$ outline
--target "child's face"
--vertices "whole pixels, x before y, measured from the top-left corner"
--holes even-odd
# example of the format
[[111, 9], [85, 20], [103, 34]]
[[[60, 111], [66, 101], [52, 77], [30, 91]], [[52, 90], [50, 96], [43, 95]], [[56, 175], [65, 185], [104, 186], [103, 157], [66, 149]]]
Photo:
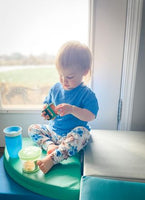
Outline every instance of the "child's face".
[[60, 81], [62, 85], [65, 90], [70, 90], [77, 87], [82, 82], [83, 78], [83, 77], [85, 74], [83, 71], [76, 67], [66, 69], [65, 67], [65, 69], [62, 67], [57, 67], [58, 72], [60, 77]]

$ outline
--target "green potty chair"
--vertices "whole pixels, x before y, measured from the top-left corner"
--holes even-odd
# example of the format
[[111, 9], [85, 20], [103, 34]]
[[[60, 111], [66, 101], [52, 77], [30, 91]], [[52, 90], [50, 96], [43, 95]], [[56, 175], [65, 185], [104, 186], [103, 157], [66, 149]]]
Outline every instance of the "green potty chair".
[[145, 132], [121, 131], [95, 130], [91, 132], [92, 139], [91, 143], [87, 147], [84, 153], [84, 169], [83, 176], [81, 180], [80, 200], [144, 200], [145, 198]]
[[[5, 148], [4, 159], [4, 165], [5, 169], [11, 178], [16, 182], [25, 188], [26, 188], [31, 191], [50, 198], [58, 200], [78, 200], [79, 198], [80, 187], [81, 173], [81, 154], [79, 154], [68, 159], [54, 166], [48, 173], [44, 175], [41, 170], [39, 170], [33, 173], [25, 173], [23, 170], [22, 161], [18, 158], [11, 159], [8, 154], [6, 149]], [[23, 138], [23, 148], [34, 145], [34, 143], [28, 138]], [[46, 156], [46, 152], [42, 152], [42, 157]]]

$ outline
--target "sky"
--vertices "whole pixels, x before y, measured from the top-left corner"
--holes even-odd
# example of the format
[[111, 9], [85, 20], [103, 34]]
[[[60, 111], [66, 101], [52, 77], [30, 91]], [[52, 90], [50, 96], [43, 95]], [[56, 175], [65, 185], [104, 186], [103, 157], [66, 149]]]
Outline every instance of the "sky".
[[89, 12], [88, 4], [88, 0], [0, 0], [0, 55], [7, 54], [17, 53], [21, 53], [26, 55], [33, 54], [37, 55], [44, 53], [51, 54], [55, 54], [63, 43], [69, 40], [78, 40], [84, 43], [88, 44], [88, 10]]

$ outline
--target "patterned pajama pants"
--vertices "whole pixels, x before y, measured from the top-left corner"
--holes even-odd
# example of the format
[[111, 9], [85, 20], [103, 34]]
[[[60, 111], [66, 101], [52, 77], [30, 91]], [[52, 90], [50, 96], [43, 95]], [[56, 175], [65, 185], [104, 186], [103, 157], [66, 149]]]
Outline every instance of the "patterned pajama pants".
[[28, 134], [33, 141], [43, 149], [44, 149], [46, 152], [49, 145], [52, 144], [58, 145], [58, 148], [53, 151], [50, 155], [52, 159], [54, 164], [56, 164], [74, 155], [86, 146], [88, 142], [90, 137], [90, 133], [89, 132], [85, 127], [81, 127], [81, 126], [75, 128], [69, 133], [65, 136], [61, 136], [52, 131], [49, 130], [48, 125], [34, 124], [32, 124], [28, 129]]

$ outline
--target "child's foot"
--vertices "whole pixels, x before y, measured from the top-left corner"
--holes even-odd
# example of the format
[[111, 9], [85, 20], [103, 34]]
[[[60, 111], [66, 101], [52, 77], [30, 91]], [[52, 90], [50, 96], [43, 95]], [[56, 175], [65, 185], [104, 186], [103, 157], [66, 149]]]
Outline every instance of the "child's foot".
[[52, 160], [50, 156], [48, 155], [41, 160], [37, 161], [37, 164], [42, 172], [45, 174], [50, 170], [53, 166], [54, 165]]
[[58, 146], [54, 144], [50, 144], [47, 149], [47, 154], [51, 154], [54, 150], [58, 148]]

